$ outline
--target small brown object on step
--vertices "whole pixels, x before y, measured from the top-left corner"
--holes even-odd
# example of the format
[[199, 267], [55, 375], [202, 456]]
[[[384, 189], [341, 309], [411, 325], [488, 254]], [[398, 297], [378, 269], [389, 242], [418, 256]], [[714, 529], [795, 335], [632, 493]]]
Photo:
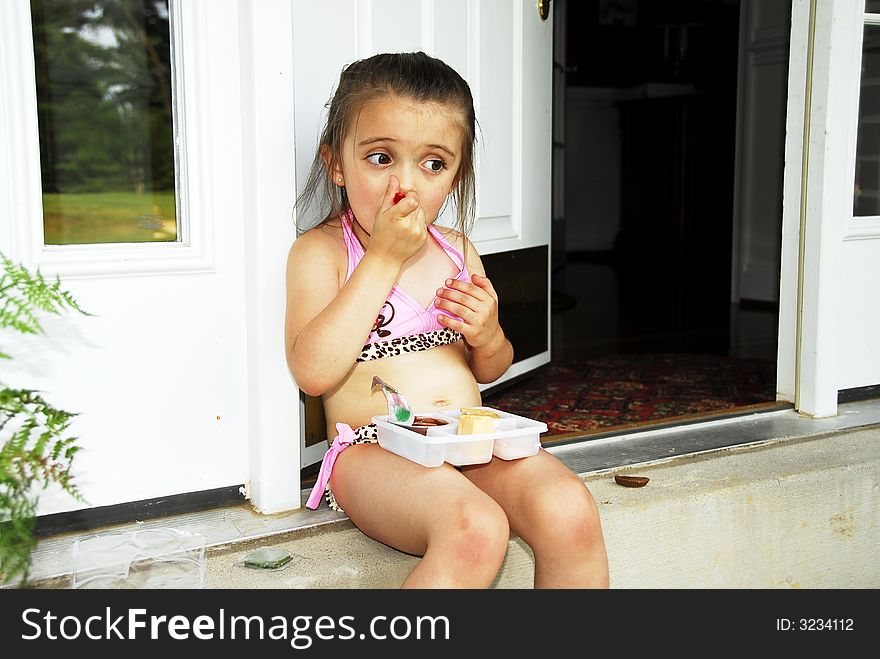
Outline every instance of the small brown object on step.
[[649, 479], [648, 477], [638, 476], [615, 475], [614, 479], [616, 483], [625, 487], [643, 487], [648, 483]]

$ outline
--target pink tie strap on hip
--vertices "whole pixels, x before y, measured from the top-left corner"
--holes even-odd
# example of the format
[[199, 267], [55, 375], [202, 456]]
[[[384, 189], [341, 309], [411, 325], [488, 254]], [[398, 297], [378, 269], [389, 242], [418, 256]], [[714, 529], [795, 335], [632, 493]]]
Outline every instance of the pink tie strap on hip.
[[307, 507], [313, 510], [317, 508], [326, 489], [337, 456], [355, 440], [355, 434], [353, 429], [348, 425], [344, 423], [336, 423], [337, 436], [334, 439], [330, 447], [325, 454], [315, 483], [306, 504]]

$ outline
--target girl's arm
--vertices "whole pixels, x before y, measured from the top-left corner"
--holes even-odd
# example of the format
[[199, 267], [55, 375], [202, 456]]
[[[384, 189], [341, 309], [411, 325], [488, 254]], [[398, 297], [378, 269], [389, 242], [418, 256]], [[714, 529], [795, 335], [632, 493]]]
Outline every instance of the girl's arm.
[[338, 234], [320, 227], [304, 234], [294, 242], [289, 254], [287, 272], [287, 303], [285, 321], [285, 346], [288, 365], [299, 387], [309, 395], [319, 396], [338, 384], [352, 368], [404, 263], [424, 245], [428, 235], [423, 210], [415, 193], [411, 192], [396, 204], [391, 201], [399, 190], [399, 180], [391, 174], [379, 214], [375, 218], [366, 251], [348, 281], [340, 288], [341, 256], [346, 253]]
[[[501, 331], [494, 341], [479, 348], [471, 348], [468, 357], [471, 370], [477, 382], [483, 384], [491, 383], [503, 375], [513, 362], [513, 346]], [[491, 286], [489, 279], [484, 280]]]
[[446, 316], [440, 316], [440, 323], [462, 333], [468, 347], [468, 359], [471, 370], [478, 383], [489, 383], [499, 378], [510, 366], [513, 360], [513, 349], [498, 321], [498, 296], [489, 280], [485, 275], [485, 270], [476, 249], [464, 236], [460, 236], [461, 243], [466, 241], [467, 266], [471, 276], [470, 282], [451, 280], [438, 296], [440, 301], [437, 306], [461, 317], [464, 322], [460, 322]]
[[399, 273], [400, 265], [367, 252], [345, 285], [340, 289], [340, 253], [344, 255], [337, 235], [318, 227], [295, 240], [288, 257], [286, 279], [287, 297], [285, 319], [285, 343], [287, 363], [299, 387], [309, 395], [320, 396], [339, 382], [353, 367], [375, 322], [376, 317]]

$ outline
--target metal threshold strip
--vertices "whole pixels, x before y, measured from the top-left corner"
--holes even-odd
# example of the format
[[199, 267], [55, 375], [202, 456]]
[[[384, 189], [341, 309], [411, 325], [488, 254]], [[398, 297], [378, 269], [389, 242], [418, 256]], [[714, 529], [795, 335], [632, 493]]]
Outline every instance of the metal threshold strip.
[[692, 424], [747, 416], [751, 414], [793, 409], [793, 404], [784, 402], [765, 402], [713, 411], [680, 415], [623, 425], [609, 426], [586, 432], [582, 431], [548, 436], [542, 440], [542, 445], [546, 448], [573, 443], [613, 437], [629, 435], [640, 432], [669, 428], [678, 428]]

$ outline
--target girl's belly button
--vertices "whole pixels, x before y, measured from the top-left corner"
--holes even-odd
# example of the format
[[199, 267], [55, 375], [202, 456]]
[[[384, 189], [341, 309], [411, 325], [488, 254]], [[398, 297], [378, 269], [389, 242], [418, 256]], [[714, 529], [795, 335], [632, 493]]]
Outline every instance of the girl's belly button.
[[434, 402], [435, 406], [440, 407], [448, 406], [449, 405], [449, 401], [444, 399], [439, 399]]

